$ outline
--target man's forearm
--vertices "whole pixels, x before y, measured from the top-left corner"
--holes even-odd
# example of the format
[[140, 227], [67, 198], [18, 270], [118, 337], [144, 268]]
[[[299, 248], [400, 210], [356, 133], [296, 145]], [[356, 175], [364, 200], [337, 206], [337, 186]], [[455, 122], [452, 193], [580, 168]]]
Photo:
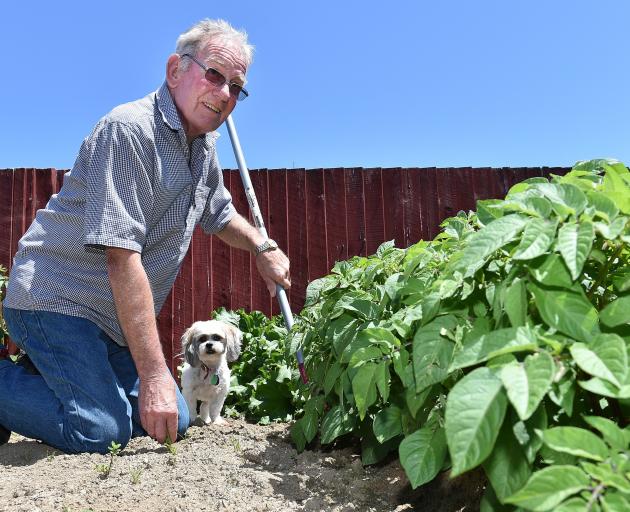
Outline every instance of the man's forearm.
[[263, 243], [265, 239], [260, 232], [243, 217], [237, 213], [217, 236], [224, 242], [233, 247], [246, 250], [250, 252], [254, 252], [255, 247]]
[[167, 369], [159, 339], [155, 317], [155, 312], [152, 294], [146, 273], [142, 265], [140, 255], [132, 251], [122, 249], [110, 248], [107, 251], [107, 258], [109, 278], [120, 324], [134, 361], [140, 378], [150, 379], [153, 374], [163, 372]]

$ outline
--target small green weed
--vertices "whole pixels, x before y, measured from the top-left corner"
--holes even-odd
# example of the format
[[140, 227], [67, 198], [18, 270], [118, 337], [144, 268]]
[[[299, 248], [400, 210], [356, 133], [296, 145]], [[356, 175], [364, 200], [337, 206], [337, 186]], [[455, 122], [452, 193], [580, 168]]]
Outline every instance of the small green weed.
[[109, 463], [103, 464], [97, 464], [96, 467], [97, 472], [101, 474], [101, 478], [106, 478], [110, 475], [114, 460], [115, 457], [120, 454], [121, 450], [121, 444], [112, 441], [108, 449], [110, 456]]

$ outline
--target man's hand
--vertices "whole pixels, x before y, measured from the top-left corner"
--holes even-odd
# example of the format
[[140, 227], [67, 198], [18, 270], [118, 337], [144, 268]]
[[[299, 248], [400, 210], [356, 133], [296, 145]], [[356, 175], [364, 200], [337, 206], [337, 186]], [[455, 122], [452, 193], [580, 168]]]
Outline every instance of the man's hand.
[[167, 437], [174, 442], [177, 438], [178, 413], [175, 386], [174, 382], [167, 370], [159, 374], [144, 379], [140, 377], [139, 402], [139, 409], [142, 426], [149, 436], [162, 444], [166, 441]]
[[273, 298], [276, 294], [276, 284], [280, 284], [285, 289], [291, 288], [290, 269], [290, 265], [287, 256], [279, 249], [278, 249], [263, 252], [256, 256], [256, 264], [259, 272], [266, 284], [270, 294]]

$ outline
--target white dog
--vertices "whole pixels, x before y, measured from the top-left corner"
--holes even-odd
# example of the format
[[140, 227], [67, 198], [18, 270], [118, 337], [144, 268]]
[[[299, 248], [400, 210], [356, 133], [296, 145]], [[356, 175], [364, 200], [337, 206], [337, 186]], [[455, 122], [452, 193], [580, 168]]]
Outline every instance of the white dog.
[[226, 397], [229, 391], [231, 374], [227, 363], [237, 360], [241, 351], [242, 332], [236, 327], [226, 322], [214, 320], [196, 322], [186, 330], [181, 339], [182, 349], [185, 359], [181, 377], [182, 393], [188, 405], [191, 423], [197, 418], [197, 400], [201, 401], [199, 415], [205, 424], [213, 423], [218, 424], [225, 423], [220, 414]]

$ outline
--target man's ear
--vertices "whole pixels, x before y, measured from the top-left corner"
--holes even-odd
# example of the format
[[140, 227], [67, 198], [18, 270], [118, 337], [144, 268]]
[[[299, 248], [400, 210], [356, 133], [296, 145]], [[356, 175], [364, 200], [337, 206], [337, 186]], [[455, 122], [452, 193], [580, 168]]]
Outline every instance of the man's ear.
[[181, 58], [178, 54], [173, 54], [167, 59], [166, 74], [166, 79], [168, 86], [172, 88], [176, 87], [178, 83], [181, 76], [182, 71], [180, 66]]

